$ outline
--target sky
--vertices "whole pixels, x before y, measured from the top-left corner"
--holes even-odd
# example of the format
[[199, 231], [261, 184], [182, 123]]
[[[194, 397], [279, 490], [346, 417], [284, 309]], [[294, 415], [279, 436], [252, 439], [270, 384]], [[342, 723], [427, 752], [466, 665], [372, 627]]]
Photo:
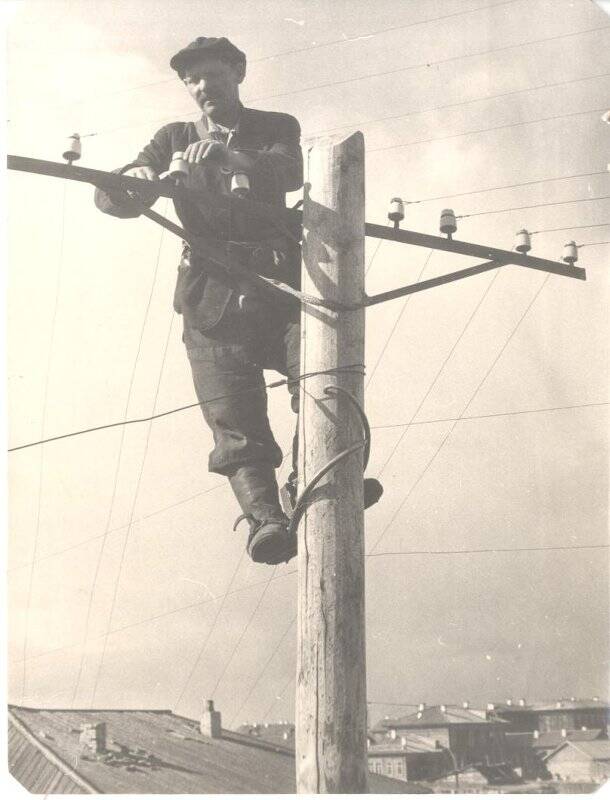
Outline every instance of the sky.
[[[69, 134], [83, 135], [82, 166], [111, 170], [129, 161], [165, 121], [194, 119], [197, 111], [168, 66], [169, 57], [197, 35], [226, 35], [247, 53], [249, 66], [242, 93], [244, 104], [296, 115], [308, 140], [331, 130], [363, 130], [366, 144], [366, 219], [383, 224], [391, 197], [407, 199], [405, 227], [436, 234], [441, 209], [451, 206], [459, 217], [457, 238], [512, 249], [517, 229], [534, 230], [533, 254], [559, 260], [566, 240], [577, 240], [586, 283], [512, 266], [368, 309], [366, 410], [374, 430], [369, 475], [380, 476], [386, 494], [366, 515], [367, 684], [371, 718], [410, 711], [408, 704], [608, 696], [608, 550], [607, 501], [608, 278], [610, 226], [609, 127], [600, 121], [608, 102], [610, 21], [590, 0], [379, 0], [375, 3], [317, 0], [262, 2], [23, 0], [10, 5], [8, 24], [7, 152], [59, 161]], [[223, 478], [206, 472], [211, 436], [195, 408], [157, 421], [94, 433], [8, 454], [9, 702], [31, 706], [168, 708], [195, 719], [210, 696], [228, 725], [294, 718], [296, 562], [273, 569], [244, 557], [245, 532], [230, 532], [238, 508]], [[9, 447], [80, 429], [168, 410], [196, 400], [171, 298], [180, 243], [145, 219], [121, 221], [98, 213], [87, 185], [13, 172], [6, 179], [9, 231], [7, 389]], [[471, 265], [467, 257], [367, 239], [368, 294]], [[270, 413], [277, 440], [287, 453], [294, 421], [284, 387], [270, 392]], [[156, 210], [172, 214], [162, 198]]]

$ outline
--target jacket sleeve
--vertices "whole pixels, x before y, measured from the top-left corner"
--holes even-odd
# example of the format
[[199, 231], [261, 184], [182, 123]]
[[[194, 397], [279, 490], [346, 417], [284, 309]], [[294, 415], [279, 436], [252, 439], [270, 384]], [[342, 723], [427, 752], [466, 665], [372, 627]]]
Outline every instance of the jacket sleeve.
[[[144, 147], [135, 160], [124, 166], [113, 171], [116, 174], [123, 174], [129, 169], [140, 166], [151, 166], [158, 175], [168, 169], [172, 154], [172, 145], [171, 126], [165, 126], [158, 131], [150, 142]], [[121, 218], [136, 218], [140, 213], [129, 206], [128, 198], [123, 192], [99, 188], [96, 188], [94, 198], [95, 206], [104, 213]], [[152, 206], [157, 198], [153, 197], [150, 201], [141, 201], [144, 205]]]
[[281, 115], [282, 124], [277, 126], [270, 144], [259, 150], [236, 148], [252, 156], [254, 162], [250, 171], [253, 175], [257, 173], [273, 177], [277, 186], [284, 192], [295, 191], [303, 185], [303, 159], [300, 144], [300, 127], [298, 121], [290, 115]]

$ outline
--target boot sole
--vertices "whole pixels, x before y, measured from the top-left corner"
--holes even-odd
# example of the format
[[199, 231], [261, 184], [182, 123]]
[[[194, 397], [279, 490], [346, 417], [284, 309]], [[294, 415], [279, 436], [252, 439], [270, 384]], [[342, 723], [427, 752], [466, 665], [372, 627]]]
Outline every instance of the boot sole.
[[260, 537], [255, 537], [253, 541], [248, 548], [249, 555], [254, 562], [275, 565], [285, 562], [289, 560], [296, 555], [297, 551], [296, 537], [294, 541], [285, 534], [280, 534], [271, 532], [265, 536], [264, 532]]

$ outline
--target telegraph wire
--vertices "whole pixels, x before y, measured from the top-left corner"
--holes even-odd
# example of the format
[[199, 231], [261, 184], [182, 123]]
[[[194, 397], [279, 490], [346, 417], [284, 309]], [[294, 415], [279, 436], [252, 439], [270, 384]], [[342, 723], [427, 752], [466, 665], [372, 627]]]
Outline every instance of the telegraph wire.
[[287, 636], [292, 629], [297, 618], [296, 613], [291, 619], [288, 625], [272, 651], [270, 656], [255, 680], [247, 694], [245, 699], [243, 700], [238, 709], [234, 714], [229, 726], [230, 728], [236, 722], [238, 717], [242, 710], [246, 705], [252, 695], [259, 684], [262, 677], [273, 660]]
[[407, 433], [411, 423], [415, 418], [423, 406], [432, 391], [444, 369], [463, 338], [474, 318], [483, 304], [499, 275], [502, 268], [499, 268], [488, 283], [476, 305], [467, 320], [456, 340], [437, 371], [434, 376], [432, 381], [411, 417], [410, 423], [404, 429], [382, 466], [377, 475], [378, 479], [380, 477], [390, 462]]
[[556, 88], [599, 78], [608, 77], [610, 73], [603, 73], [559, 82], [527, 87], [517, 90], [465, 100], [421, 110], [414, 110], [402, 113], [357, 122], [338, 125], [314, 132], [312, 136], [319, 135], [347, 128], [361, 128], [376, 124], [380, 122], [393, 121], [413, 116], [459, 107], [478, 102], [483, 102], [550, 88]]
[[[385, 33], [431, 23], [491, 9], [505, 5], [511, 5], [521, 0], [501, 0], [501, 2], [473, 9], [446, 14], [436, 17], [362, 33], [350, 38], [342, 38], [298, 48], [247, 60], [248, 64], [259, 63], [299, 53], [306, 52], [337, 44], [349, 44], [364, 38], [370, 38]], [[142, 89], [177, 82], [176, 76], [155, 81], [138, 84], [111, 92], [96, 94], [95, 102], [99, 102], [99, 100]], [[86, 104], [89, 98], [81, 98], [61, 105], [61, 107], [69, 107]]]
[[293, 674], [288, 681], [284, 685], [279, 695], [276, 695], [273, 701], [269, 706], [266, 711], [262, 716], [261, 719], [267, 719], [271, 711], [278, 701], [284, 699], [284, 694], [292, 683], [296, 680]]
[[190, 682], [193, 677], [202, 658], [220, 615], [224, 607], [225, 601], [231, 592], [234, 581], [242, 564], [245, 550], [241, 554], [237, 562], [228, 584], [227, 589], [222, 596], [221, 601], [216, 610], [215, 616], [195, 659], [179, 694], [173, 705], [174, 710], [178, 707], [183, 697]]
[[[224, 481], [199, 492], [143, 515], [134, 520], [132, 524], [138, 524], [149, 518], [153, 517], [205, 495], [220, 488], [225, 488], [229, 486], [228, 482]], [[99, 534], [76, 543], [60, 550], [52, 552], [37, 559], [36, 563], [58, 556], [103, 537], [106, 534]], [[33, 562], [26, 562], [6, 570], [9, 573], [28, 566]], [[109, 534], [125, 530], [130, 526], [126, 525], [121, 525], [108, 531]], [[291, 448], [283, 454], [282, 463], [291, 452]]]
[[211, 692], [208, 696], [215, 697], [219, 686], [226, 672], [245, 636], [271, 584], [277, 573], [278, 566], [275, 566], [270, 577], [267, 581], [251, 614], [242, 632], [234, 646], [229, 657], [226, 661], [222, 670]]
[[[222, 482], [183, 499], [144, 515], [134, 520], [133, 524], [137, 524], [145, 520], [165, 512], [175, 507], [180, 506], [211, 492], [229, 485], [227, 482]], [[80, 541], [61, 550], [54, 551], [43, 556], [38, 557], [35, 563], [39, 563], [48, 559], [56, 557], [104, 537], [104, 536], [127, 529], [128, 525], [123, 525], [112, 529], [104, 533]], [[29, 566], [31, 562], [26, 562], [7, 569], [7, 574]]]
[[[515, 184], [495, 186], [477, 190], [424, 198], [417, 200], [409, 201], [409, 204], [416, 204], [434, 201], [444, 199], [449, 199], [482, 193], [506, 189], [519, 188], [527, 186], [550, 182], [586, 177], [591, 177], [608, 174], [606, 170], [594, 172], [583, 173], [532, 180]], [[579, 226], [582, 227], [595, 227], [593, 226]], [[566, 230], [562, 228], [553, 230]]]
[[[546, 207], [594, 201], [610, 199], [610, 195], [606, 196], [581, 198], [570, 200], [560, 201], [548, 203], [544, 203], [514, 207], [503, 209], [476, 212], [468, 214], [457, 216], [456, 219], [462, 219], [492, 214], [504, 213], [519, 210], [523, 210]], [[531, 232], [533, 233], [539, 233], [543, 231]]]
[[580, 248], [586, 247], [593, 246], [605, 245], [610, 244], [610, 239], [609, 241], [593, 242], [589, 242], [581, 243], [577, 245]]
[[145, 417], [105, 424], [75, 431], [9, 448], [6, 452], [12, 452], [42, 445], [47, 443], [116, 427], [149, 422], [177, 413], [221, 400], [270, 388], [276, 388], [286, 385], [294, 380], [304, 381], [310, 377], [317, 375], [329, 374], [348, 370], [352, 368], [363, 368], [363, 365], [346, 365], [329, 370], [326, 370], [303, 374], [294, 379], [285, 378], [265, 384], [261, 386], [257, 386], [236, 392], [220, 395], [205, 401], [192, 403]]
[[[441, 418], [376, 425], [371, 425], [371, 430], [377, 430], [410, 427], [458, 421], [458, 422], [469, 421], [499, 417], [510, 417], [515, 416], [584, 408], [609, 406], [610, 402], [605, 401], [585, 403], [571, 405], [491, 413], [458, 417]], [[230, 486], [227, 482], [221, 482], [211, 487], [137, 518], [132, 524], [136, 524], [196, 499], [213, 491]], [[103, 533], [78, 542], [65, 548], [37, 557], [35, 564], [59, 556], [104, 537], [107, 534]], [[7, 569], [7, 574], [31, 565], [34, 562], [29, 561]], [[129, 525], [123, 525], [109, 530], [108, 534], [119, 532], [126, 529]]]
[[[285, 97], [307, 91], [335, 86], [410, 70], [422, 67], [427, 67], [480, 55], [485, 55], [535, 44], [543, 43], [603, 30], [610, 30], [610, 26], [602, 26], [595, 28], [549, 37], [472, 54], [464, 54], [444, 60], [408, 66], [388, 71], [379, 72], [305, 88], [285, 92], [278, 94], [248, 98], [248, 103], [280, 97]], [[178, 111], [171, 117], [166, 116], [143, 122], [124, 125], [83, 135], [84, 136], [94, 136], [108, 134], [128, 129], [141, 127], [158, 123], [176, 121], [176, 115], [185, 116], [196, 116], [200, 114], [199, 110]]]
[[609, 24], [592, 28], [514, 44], [477, 52], [463, 54], [443, 59], [415, 64], [350, 78], [319, 84], [298, 89], [250, 98], [248, 102], [255, 102], [300, 94], [305, 92], [353, 83], [366, 79], [376, 78], [408, 71], [413, 69], [428, 68], [469, 58], [493, 54], [512, 49], [545, 43], [610, 29]]
[[[191, 610], [216, 601], [222, 599], [223, 595], [193, 603], [115, 628], [109, 631], [108, 635], [120, 633], [130, 629], [162, 619], [172, 615]], [[29, 656], [25, 660], [29, 663], [45, 657], [69, 650], [79, 646], [79, 642], [69, 645], [65, 645]], [[270, 583], [269, 577], [265, 579], [248, 584], [230, 591], [228, 595], [238, 594], [252, 588]], [[276, 575], [271, 578], [272, 582], [297, 574], [297, 570], [293, 569]], [[562, 547], [565, 551], [578, 550], [590, 546], [574, 545]], [[385, 551], [379, 554], [371, 553], [366, 554], [365, 558], [373, 557], [385, 554]], [[90, 639], [92, 641], [103, 638], [106, 634], [100, 634]], [[520, 551], [524, 548], [507, 548], [506, 552]], [[10, 662], [15, 665], [23, 663], [24, 658]], [[431, 555], [444, 555], [444, 553], [427, 553]], [[407, 553], [412, 551], [402, 551]]]
[[[372, 369], [364, 390], [367, 390], [371, 383], [379, 365], [383, 358], [391, 340], [399, 325], [407, 308], [410, 298], [414, 295], [408, 295], [405, 300], [392, 328]], [[415, 284], [420, 281], [431, 259], [434, 250], [430, 250], [420, 271], [416, 279]]]
[[485, 11], [505, 5], [510, 5], [520, 0], [502, 0], [502, 2], [463, 11], [455, 12], [448, 14], [444, 14], [440, 16], [376, 30], [371, 32], [364, 33], [350, 38], [345, 38], [337, 39], [301, 48], [281, 52], [277, 54], [262, 57], [255, 59], [249, 63], [257, 63], [288, 55], [316, 50], [331, 45], [352, 43], [363, 38], [367, 38], [389, 32], [405, 29], [438, 21], [444, 21], [448, 19], [480, 11]]
[[[490, 366], [470, 397], [462, 413], [466, 412], [474, 399], [503, 354], [529, 311], [532, 307], [550, 278], [550, 272], [544, 278], [524, 311]], [[375, 542], [369, 553], [373, 553], [389, 528], [398, 516], [405, 504], [432, 464], [458, 424], [456, 420], [451, 427], [408, 491], [403, 499]], [[408, 431], [407, 427], [402, 435]]]
[[[88, 600], [84, 629], [85, 630], [79, 667], [72, 697], [72, 706], [74, 707], [83, 672], [86, 655], [86, 647], [94, 596], [97, 585], [103, 557], [115, 505], [126, 431], [126, 427], [122, 427], [114, 473], [111, 497], [104, 532], [100, 538], [102, 539], [100, 549], [96, 560], [93, 578]], [[123, 414], [126, 420], [130, 404], [145, 331], [156, 286], [165, 231], [161, 229], [150, 290], [146, 304], [144, 314], [130, 376]], [[167, 200], [164, 207], [166, 212], [169, 201]]]
[[367, 277], [370, 270], [373, 264], [382, 244], [384, 240], [383, 239], [379, 239], [376, 247], [367, 267], [365, 271], [365, 278]]
[[485, 554], [527, 552], [568, 551], [598, 549], [610, 549], [610, 544], [592, 544], [587, 545], [546, 546], [536, 547], [487, 548], [477, 549], [443, 550], [391, 551], [386, 551], [375, 553], [369, 553], [367, 557], [418, 555], [451, 555], [474, 554]]
[[460, 422], [464, 421], [532, 414], [593, 407], [600, 407], [609, 406], [609, 401], [603, 402], [596, 402], [554, 407], [551, 407], [504, 412], [497, 412], [485, 414], [426, 420], [371, 426], [371, 430], [387, 429], [400, 427], [425, 425], [438, 423], [453, 422]]
[[[138, 498], [148, 450], [153, 423], [149, 422], [141, 461], [131, 508], [129, 521], [119, 559], [119, 565], [111, 602], [111, 606], [106, 634], [103, 639], [102, 652], [97, 667], [91, 699], [91, 704], [93, 705], [105, 659], [108, 639], [108, 631], [111, 627], [115, 612], [119, 586], [124, 564], [127, 546], [132, 528], [136, 505]], [[158, 376], [153, 402], [153, 413], [157, 404], [173, 325], [176, 315], [172, 308], [166, 340]]]
[[567, 113], [531, 120], [526, 120], [480, 129], [426, 139], [422, 139], [401, 143], [383, 146], [367, 150], [368, 154], [375, 153], [404, 148], [415, 145], [421, 144], [425, 144], [484, 133], [514, 128], [520, 126], [576, 117], [599, 112], [604, 110], [604, 108], [597, 108], [587, 110]]
[[600, 223], [598, 224], [573, 226], [561, 228], [545, 229], [530, 232], [530, 235], [542, 233], [555, 232], [570, 230], [587, 229], [601, 227], [610, 227], [610, 223]]
[[[63, 268], [67, 195], [67, 182], [63, 185], [61, 204], [61, 217], [57, 267], [51, 326], [47, 356], [47, 360], [43, 391], [41, 427], [41, 436], [44, 438], [48, 407], [48, 395], [54, 342]], [[31, 604], [31, 597], [33, 589], [34, 567], [36, 560], [40, 535], [40, 524], [44, 471], [44, 448], [42, 448], [40, 454], [38, 481], [37, 506], [32, 562], [28, 580], [27, 599], [25, 611], [25, 626], [23, 646], [23, 657], [22, 691], [21, 704], [24, 704], [27, 684], [26, 663], [26, 657], [28, 641]]]

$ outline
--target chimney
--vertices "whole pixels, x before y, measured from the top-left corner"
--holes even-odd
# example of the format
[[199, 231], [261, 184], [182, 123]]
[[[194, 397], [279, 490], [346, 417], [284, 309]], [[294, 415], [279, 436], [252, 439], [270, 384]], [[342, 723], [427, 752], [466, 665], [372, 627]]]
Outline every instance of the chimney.
[[465, 700], [462, 704], [463, 709], [468, 710], [470, 706], [469, 701]]
[[538, 741], [540, 733], [539, 730], [534, 730], [533, 733], [533, 738]]
[[418, 711], [420, 711], [420, 712], [424, 711], [426, 707], [425, 703], [420, 703], [418, 706]]
[[401, 736], [401, 745], [404, 747], [408, 746], [407, 745], [407, 739], [404, 735], [402, 738]]
[[396, 729], [392, 728], [390, 731], [390, 737], [392, 740], [396, 739], [397, 734]]
[[566, 738], [567, 736], [567, 730], [564, 728], [562, 728], [561, 731], [561, 736], [562, 738]]
[[86, 723], [81, 726], [81, 730], [79, 738], [79, 743], [88, 749], [98, 754], [106, 751], [106, 723], [100, 722], [98, 723]]
[[595, 696], [591, 699], [595, 702], [598, 702], [599, 701], [599, 697], [597, 696]]
[[443, 714], [444, 713], [448, 710], [447, 709], [446, 705], [442, 704], [440, 706], [440, 710]]
[[511, 698], [507, 698], [505, 702], [507, 706], [512, 706], [512, 700]]
[[573, 702], [577, 701], [576, 700], [576, 698], [572, 696], [571, 698], [570, 696], [570, 701]]
[[494, 711], [495, 709], [495, 704], [493, 703], [488, 703], [487, 706], [487, 711]]
[[556, 708], [558, 708], [558, 709], [562, 707], [562, 703], [561, 701], [557, 701], [556, 704]]
[[205, 736], [212, 738], [221, 738], [222, 734], [221, 723], [221, 715], [219, 711], [214, 710], [214, 704], [213, 700], [207, 700], [206, 705], [200, 723], [200, 732]]
[[524, 707], [526, 706], [526, 702], [525, 698], [520, 698], [519, 701], [519, 706]]

